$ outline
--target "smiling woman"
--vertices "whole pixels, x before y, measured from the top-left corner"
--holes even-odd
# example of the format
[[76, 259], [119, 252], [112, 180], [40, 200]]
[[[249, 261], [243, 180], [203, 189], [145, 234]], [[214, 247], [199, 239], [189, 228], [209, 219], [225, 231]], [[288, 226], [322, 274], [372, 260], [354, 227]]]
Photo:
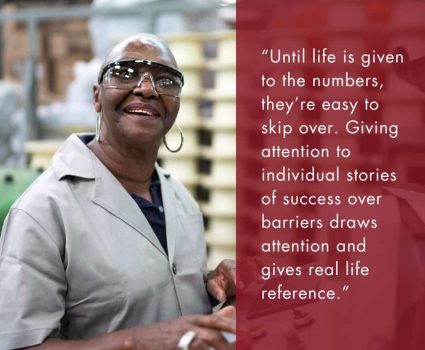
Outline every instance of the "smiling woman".
[[[99, 83], [94, 89], [95, 108], [99, 115], [97, 138], [99, 142], [89, 145], [102, 161], [110, 166], [118, 165], [116, 172], [120, 173], [124, 170], [121, 166], [121, 155], [127, 156], [149, 158], [148, 164], [156, 160], [158, 149], [162, 139], [174, 123], [179, 109], [180, 103], [179, 95], [183, 84], [183, 75], [178, 71], [174, 57], [166, 45], [151, 35], [143, 35], [143, 41], [130, 38], [115, 47], [110, 53], [102, 66], [99, 76]], [[139, 186], [148, 179], [140, 179], [136, 182]]]
[[0, 247], [0, 343], [5, 350], [33, 346], [37, 349], [138, 349], [233, 349], [223, 332], [236, 332], [233, 306], [226, 308], [214, 315], [210, 315], [213, 300], [223, 301], [235, 295], [235, 262], [230, 260], [222, 261], [213, 272], [206, 274], [206, 257], [202, 218], [199, 208], [187, 190], [175, 179], [156, 164], [158, 148], [175, 122], [180, 104], [180, 94], [184, 80], [168, 47], [155, 35], [142, 34], [126, 39], [113, 48], [106, 58], [99, 73], [98, 83], [94, 88], [94, 107], [98, 114], [96, 134], [71, 135], [55, 155], [51, 166], [12, 207], [5, 222]]

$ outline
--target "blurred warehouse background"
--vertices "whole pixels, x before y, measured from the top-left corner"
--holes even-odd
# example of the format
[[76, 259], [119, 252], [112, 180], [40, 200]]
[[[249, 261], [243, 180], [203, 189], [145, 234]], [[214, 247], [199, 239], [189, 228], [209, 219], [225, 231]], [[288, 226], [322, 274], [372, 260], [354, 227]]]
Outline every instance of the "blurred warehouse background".
[[[167, 40], [185, 76], [185, 84], [182, 95], [182, 105], [177, 119], [185, 134], [185, 145], [179, 153], [171, 154], [164, 149], [160, 149], [160, 164], [187, 186], [198, 200], [204, 213], [209, 251], [209, 263], [213, 266], [222, 258], [235, 256], [235, 152], [236, 88], [235, 63], [236, 59], [235, 26], [235, 0], [92, 0], [61, 1], [27, 0], [23, 1], [0, 1], [0, 184], [0, 226], [12, 202], [41, 172], [50, 165], [51, 156], [70, 133], [94, 131], [96, 115], [92, 105], [92, 87], [95, 82], [102, 58], [111, 46], [126, 36], [144, 31], [158, 34]], [[178, 131], [172, 129], [169, 141], [170, 146], [178, 143]]]

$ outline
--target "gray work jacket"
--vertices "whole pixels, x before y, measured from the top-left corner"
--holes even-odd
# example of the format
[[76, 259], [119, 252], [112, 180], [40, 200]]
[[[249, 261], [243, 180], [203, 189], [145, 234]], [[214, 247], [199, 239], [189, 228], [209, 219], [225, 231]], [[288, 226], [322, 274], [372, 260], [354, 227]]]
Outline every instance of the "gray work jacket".
[[206, 259], [202, 217], [197, 205], [183, 186], [157, 166], [157, 170], [161, 184], [166, 223], [168, 252], [167, 256], [148, 222], [135, 202], [118, 181], [81, 140], [77, 135], [71, 135], [53, 157], [53, 166], [41, 175], [12, 207], [4, 224], [0, 244], [0, 349], [13, 349], [42, 343], [48, 337], [60, 337], [68, 339], [82, 339], [121, 329], [175, 318], [185, 314], [209, 313], [211, 308], [204, 282]]

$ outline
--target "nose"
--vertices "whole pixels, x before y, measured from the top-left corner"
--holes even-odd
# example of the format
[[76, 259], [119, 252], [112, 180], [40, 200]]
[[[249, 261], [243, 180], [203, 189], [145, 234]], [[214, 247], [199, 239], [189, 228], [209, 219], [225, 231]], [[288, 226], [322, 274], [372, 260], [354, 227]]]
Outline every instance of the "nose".
[[138, 92], [142, 94], [146, 97], [155, 96], [159, 96], [158, 92], [156, 90], [154, 80], [152, 76], [149, 72], [144, 72], [146, 73], [141, 74], [139, 81], [133, 90], [137, 90]]

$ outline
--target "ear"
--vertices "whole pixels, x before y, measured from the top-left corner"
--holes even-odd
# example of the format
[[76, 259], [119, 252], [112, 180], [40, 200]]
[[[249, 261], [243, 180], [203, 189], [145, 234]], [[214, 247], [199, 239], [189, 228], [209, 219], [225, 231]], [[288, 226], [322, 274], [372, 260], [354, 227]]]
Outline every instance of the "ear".
[[101, 97], [100, 85], [94, 85], [93, 88], [93, 104], [96, 112], [101, 112], [101, 101], [100, 97]]

